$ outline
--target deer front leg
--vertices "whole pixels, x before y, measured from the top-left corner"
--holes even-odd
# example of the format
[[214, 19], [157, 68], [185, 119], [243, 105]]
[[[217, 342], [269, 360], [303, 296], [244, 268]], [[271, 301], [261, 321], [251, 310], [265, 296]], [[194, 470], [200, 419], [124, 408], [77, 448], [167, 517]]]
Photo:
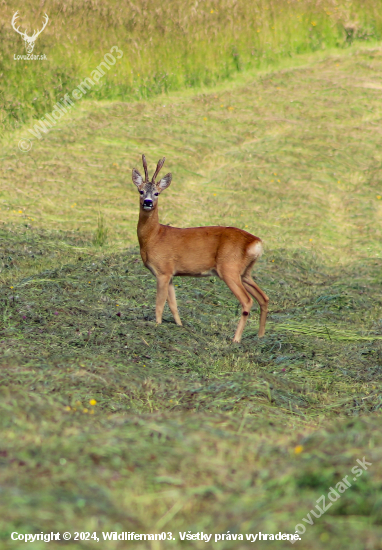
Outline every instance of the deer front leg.
[[182, 326], [182, 323], [178, 312], [174, 286], [172, 282], [172, 280], [169, 284], [168, 291], [168, 295], [167, 300], [171, 311], [175, 320], [176, 324]]
[[162, 321], [162, 316], [165, 303], [168, 296], [169, 288], [169, 283], [172, 277], [165, 275], [157, 275], [157, 285], [156, 308], [156, 321], [159, 325]]

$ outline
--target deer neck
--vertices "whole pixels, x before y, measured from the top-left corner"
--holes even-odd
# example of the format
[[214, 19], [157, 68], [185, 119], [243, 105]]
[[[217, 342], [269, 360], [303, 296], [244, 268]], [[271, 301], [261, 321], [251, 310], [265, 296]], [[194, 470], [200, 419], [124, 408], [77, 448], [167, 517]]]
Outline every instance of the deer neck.
[[138, 223], [137, 230], [139, 243], [141, 249], [146, 247], [149, 240], [157, 234], [159, 230], [159, 226], [158, 205], [154, 209], [148, 212], [140, 208], [139, 218]]

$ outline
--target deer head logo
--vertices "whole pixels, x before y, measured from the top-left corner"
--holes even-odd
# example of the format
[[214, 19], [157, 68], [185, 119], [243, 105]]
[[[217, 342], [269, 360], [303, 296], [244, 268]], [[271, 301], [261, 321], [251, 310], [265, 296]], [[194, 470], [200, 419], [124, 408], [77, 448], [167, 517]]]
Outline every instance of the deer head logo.
[[30, 55], [33, 51], [36, 39], [45, 28], [47, 24], [49, 19], [46, 13], [45, 15], [42, 28], [38, 31], [34, 31], [32, 36], [28, 36], [27, 32], [21, 32], [18, 27], [15, 26], [18, 15], [18, 10], [14, 15], [12, 19], [12, 26], [15, 31], [21, 35], [25, 43], [26, 52]]

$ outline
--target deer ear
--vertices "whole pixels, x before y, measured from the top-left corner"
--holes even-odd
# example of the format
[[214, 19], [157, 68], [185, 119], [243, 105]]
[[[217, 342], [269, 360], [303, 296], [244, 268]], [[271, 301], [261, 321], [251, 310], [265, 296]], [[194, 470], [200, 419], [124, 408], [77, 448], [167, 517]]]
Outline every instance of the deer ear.
[[173, 174], [169, 173], [161, 179], [157, 184], [157, 186], [160, 192], [165, 190], [171, 183], [172, 179], [172, 175]]
[[132, 179], [133, 183], [137, 186], [138, 190], [143, 184], [143, 179], [139, 172], [135, 169], [133, 169], [132, 172]]

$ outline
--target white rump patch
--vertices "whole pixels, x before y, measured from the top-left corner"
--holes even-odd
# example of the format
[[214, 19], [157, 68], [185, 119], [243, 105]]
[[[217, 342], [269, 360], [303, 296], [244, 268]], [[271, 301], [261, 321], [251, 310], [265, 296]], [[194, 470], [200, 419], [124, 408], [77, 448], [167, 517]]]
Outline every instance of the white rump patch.
[[256, 241], [256, 242], [248, 246], [247, 250], [247, 254], [255, 259], [257, 259], [262, 255], [263, 251], [263, 247], [261, 241]]

